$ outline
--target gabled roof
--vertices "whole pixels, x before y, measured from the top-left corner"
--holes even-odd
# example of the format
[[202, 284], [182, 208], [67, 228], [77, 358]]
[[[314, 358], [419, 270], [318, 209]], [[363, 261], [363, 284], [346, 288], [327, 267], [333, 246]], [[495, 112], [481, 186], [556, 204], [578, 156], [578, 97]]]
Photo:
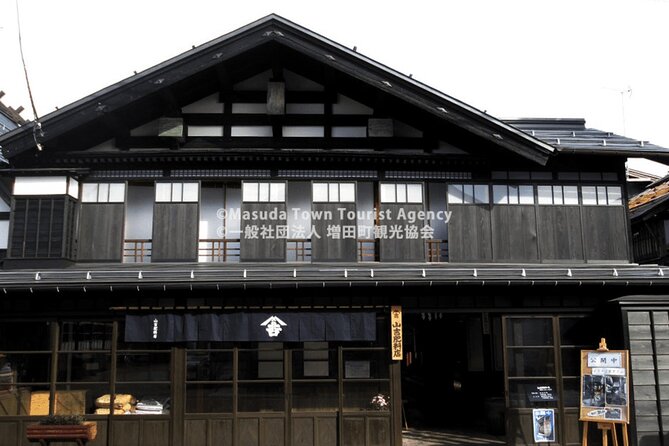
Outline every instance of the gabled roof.
[[[99, 91], [45, 116], [41, 120], [44, 137], [40, 142], [48, 141], [78, 129], [106, 115], [111, 115], [141, 100], [148, 95], [157, 93], [240, 55], [272, 42], [299, 53], [309, 58], [427, 112], [445, 122], [526, 158], [545, 165], [551, 155], [557, 152], [553, 146], [532, 135], [476, 109], [462, 102], [279, 16], [273, 14], [200, 46]], [[33, 133], [33, 124], [29, 124], [0, 137], [0, 144], [3, 154], [10, 159], [18, 154], [36, 149], [36, 143]]]

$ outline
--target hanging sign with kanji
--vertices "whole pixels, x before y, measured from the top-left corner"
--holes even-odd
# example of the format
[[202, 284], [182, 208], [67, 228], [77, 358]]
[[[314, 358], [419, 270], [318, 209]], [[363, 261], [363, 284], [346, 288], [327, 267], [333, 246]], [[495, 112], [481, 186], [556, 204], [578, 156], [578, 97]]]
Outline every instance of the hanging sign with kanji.
[[401, 306], [391, 306], [391, 356], [392, 360], [403, 360], [403, 350], [402, 327], [402, 310]]

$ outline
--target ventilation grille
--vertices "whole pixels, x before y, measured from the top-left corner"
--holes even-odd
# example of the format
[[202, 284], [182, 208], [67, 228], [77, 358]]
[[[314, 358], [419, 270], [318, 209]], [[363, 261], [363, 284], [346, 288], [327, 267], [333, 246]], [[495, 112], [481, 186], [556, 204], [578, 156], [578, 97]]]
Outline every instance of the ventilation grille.
[[171, 177], [184, 178], [269, 178], [271, 175], [270, 170], [266, 169], [175, 169], [171, 171]]
[[378, 178], [378, 172], [374, 170], [279, 170], [277, 176], [287, 178], [303, 178], [307, 179], [318, 178], [335, 178], [339, 179], [341, 178], [352, 179], [356, 178], [365, 179], [374, 179]]
[[445, 180], [468, 180], [472, 178], [472, 172], [451, 172], [419, 171], [387, 171], [385, 177], [387, 179], [411, 179], [422, 180], [426, 179]]
[[95, 178], [119, 178], [123, 179], [130, 178], [159, 178], [163, 176], [163, 170], [159, 169], [152, 169], [148, 170], [95, 170], [91, 172], [90, 177]]

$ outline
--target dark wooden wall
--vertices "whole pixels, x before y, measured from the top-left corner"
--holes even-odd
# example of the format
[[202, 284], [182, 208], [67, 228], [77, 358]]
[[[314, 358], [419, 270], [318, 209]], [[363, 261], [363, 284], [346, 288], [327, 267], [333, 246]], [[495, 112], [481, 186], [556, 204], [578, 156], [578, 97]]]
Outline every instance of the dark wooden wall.
[[449, 257], [451, 262], [578, 262], [594, 261], [628, 262], [629, 258], [629, 247], [626, 221], [627, 215], [624, 206], [500, 205], [450, 204], [448, 209], [453, 212], [448, 227]]
[[492, 227], [492, 249], [494, 261], [506, 261], [513, 262], [517, 261], [530, 262], [538, 262], [538, 246], [535, 207], [526, 205], [507, 205], [497, 206], [493, 205], [491, 213]]
[[[424, 211], [424, 204], [381, 204], [381, 212], [385, 214], [389, 211], [390, 219], [379, 220], [378, 224], [382, 226], [385, 225], [388, 229], [388, 234], [390, 234], [390, 227], [396, 225], [402, 228], [402, 239], [394, 238], [380, 238], [379, 243], [380, 249], [379, 253], [381, 262], [422, 262], [426, 261], [425, 247], [425, 241], [420, 234], [420, 229], [425, 225], [425, 221], [421, 220], [411, 223], [407, 220], [398, 218], [400, 208], [403, 208], [405, 212], [415, 212]], [[415, 225], [418, 229], [418, 239], [405, 239], [404, 227], [410, 225]]]
[[669, 315], [666, 309], [659, 311], [645, 311], [640, 309], [626, 311], [626, 320], [628, 327], [628, 339], [630, 351], [631, 373], [630, 395], [633, 399], [633, 409], [630, 413], [631, 425], [636, 433], [636, 444], [644, 446], [656, 446], [667, 445], [666, 441], [669, 436], [669, 426], [667, 422], [669, 417]]
[[[313, 262], [335, 262], [340, 261], [349, 262], [353, 262], [357, 261], [357, 242], [356, 237], [343, 239], [343, 231], [338, 240], [327, 236], [328, 232], [327, 229], [329, 225], [348, 226], [356, 226], [356, 219], [348, 219], [346, 214], [349, 210], [355, 212], [356, 208], [355, 203], [312, 203], [312, 225], [321, 238], [312, 237], [311, 242]], [[333, 218], [315, 218], [316, 215], [326, 216], [325, 212], [330, 212]], [[345, 209], [344, 219], [340, 218], [340, 213], [337, 209]]]
[[540, 254], [542, 261], [584, 261], [584, 256], [582, 236], [581, 213], [579, 206], [537, 206], [537, 222]]
[[78, 253], [77, 260], [82, 261], [121, 261], [124, 233], [124, 203], [109, 204], [85, 203], [80, 206], [79, 232], [78, 243]]
[[198, 250], [199, 216], [198, 203], [155, 203], [153, 218], [152, 261], [196, 261]]
[[[286, 219], [269, 219], [247, 220], [242, 218], [240, 239], [241, 255], [241, 261], [285, 261], [286, 257], [286, 239], [276, 239], [276, 232], [273, 239], [262, 239], [259, 234], [257, 238], [253, 238], [245, 237], [245, 227], [254, 225], [259, 228], [263, 225], [275, 227], [278, 225], [287, 225]], [[286, 207], [285, 203], [242, 203], [242, 217], [244, 217], [245, 212], [263, 211], [270, 212], [275, 209], [279, 212], [286, 211]]]
[[448, 229], [449, 251], [449, 258], [451, 262], [469, 262], [492, 261], [492, 235], [490, 211], [490, 205], [455, 205], [451, 204], [448, 209], [452, 214]]
[[583, 225], [586, 259], [595, 261], [604, 260], [616, 260], [625, 261], [629, 259], [628, 245], [628, 238], [625, 209], [620, 206], [584, 206], [582, 209]]

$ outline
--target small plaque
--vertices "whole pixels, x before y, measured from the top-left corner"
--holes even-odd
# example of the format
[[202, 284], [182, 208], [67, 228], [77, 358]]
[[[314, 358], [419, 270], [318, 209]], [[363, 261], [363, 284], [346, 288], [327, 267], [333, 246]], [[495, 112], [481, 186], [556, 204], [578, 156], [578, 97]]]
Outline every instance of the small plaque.
[[533, 390], [528, 391], [528, 400], [531, 402], [554, 402], [558, 400], [551, 386], [545, 385], [540, 386], [536, 386]]

